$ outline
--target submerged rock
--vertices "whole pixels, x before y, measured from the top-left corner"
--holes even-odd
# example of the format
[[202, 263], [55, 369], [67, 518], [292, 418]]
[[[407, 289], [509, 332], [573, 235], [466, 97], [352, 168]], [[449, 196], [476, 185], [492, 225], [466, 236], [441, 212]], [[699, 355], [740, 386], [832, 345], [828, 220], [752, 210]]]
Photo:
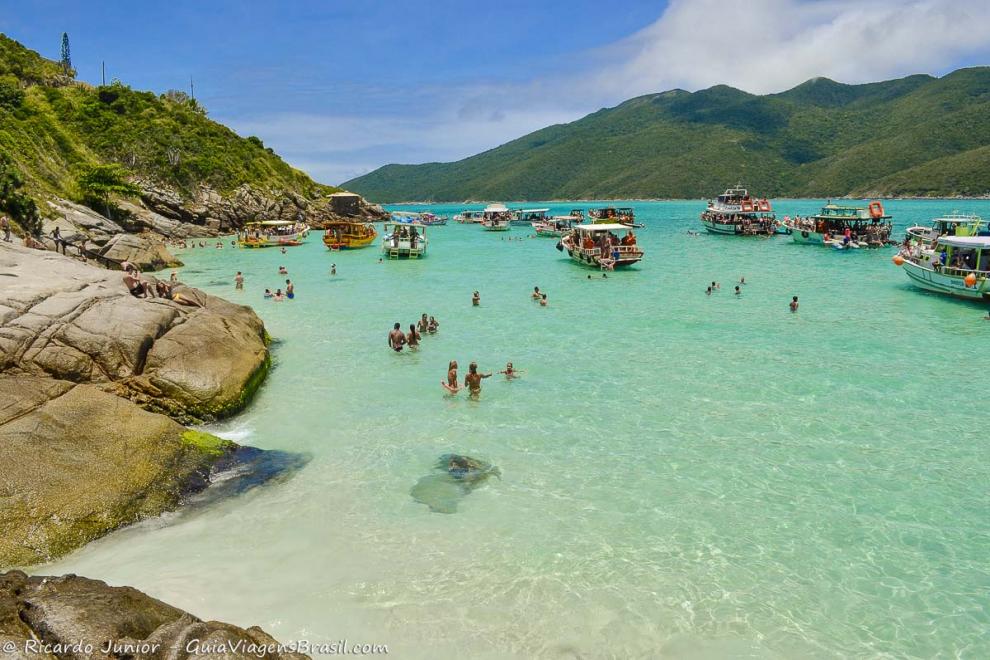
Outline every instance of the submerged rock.
[[431, 511], [439, 513], [455, 513], [460, 500], [482, 484], [491, 476], [502, 477], [498, 468], [482, 460], [456, 454], [445, 454], [440, 457], [434, 467], [434, 473], [421, 478], [410, 492], [413, 499], [428, 506]]
[[[275, 660], [308, 658], [303, 654], [278, 650], [278, 641], [256, 626], [245, 629], [229, 624], [212, 621], [207, 622], [130, 587], [111, 587], [103, 582], [73, 575], [58, 577], [28, 576], [18, 570], [0, 574], [0, 640], [4, 645], [4, 657], [43, 658], [167, 658], [171, 659], [236, 657]], [[45, 652], [43, 645], [52, 650], [59, 649], [58, 653]], [[8, 646], [16, 650], [7, 656]]]

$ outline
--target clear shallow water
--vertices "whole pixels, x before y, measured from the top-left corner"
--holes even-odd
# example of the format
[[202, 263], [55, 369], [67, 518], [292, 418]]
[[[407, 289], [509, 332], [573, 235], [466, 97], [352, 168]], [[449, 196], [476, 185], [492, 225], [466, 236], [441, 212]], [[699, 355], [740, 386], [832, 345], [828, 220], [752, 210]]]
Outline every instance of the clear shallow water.
[[[246, 444], [310, 453], [313, 460], [292, 480], [199, 510], [120, 531], [41, 571], [70, 571], [137, 587], [206, 618], [261, 625], [278, 638], [387, 643], [394, 657], [913, 657], [990, 655], [990, 507], [985, 406], [990, 334], [984, 307], [919, 292], [890, 261], [893, 250], [844, 253], [773, 239], [693, 236], [702, 202], [634, 203], [647, 256], [638, 268], [601, 277], [568, 261], [551, 239], [501, 240], [507, 236], [455, 224], [430, 230], [430, 255], [419, 262], [378, 262], [377, 248], [330, 254], [317, 237], [290, 252], [195, 249], [183, 254], [182, 280], [258, 309], [275, 338], [276, 368], [248, 411], [212, 430]], [[454, 450], [498, 464], [503, 476], [465, 497], [454, 515], [433, 514], [408, 494], [440, 454]], [[519, 381], [486, 380], [480, 402], [444, 397], [439, 386], [450, 358], [497, 371], [509, 360], [527, 373]], [[415, 353], [392, 354], [385, 343], [394, 320], [406, 326], [424, 312], [437, 316], [442, 328]], [[989, 202], [887, 202], [898, 229], [956, 209], [990, 215]], [[276, 266], [286, 264], [299, 294], [283, 304], [262, 300], [263, 288], [285, 286]], [[781, 201], [777, 214], [814, 211], [821, 201]], [[542, 309], [528, 298], [534, 284], [549, 292], [550, 306]], [[236, 269], [246, 274], [246, 292], [232, 289]], [[709, 298], [703, 290], [714, 278], [723, 289]], [[742, 297], [731, 293], [740, 276], [747, 278]], [[786, 308], [793, 294], [801, 296], [797, 315]], [[557, 213], [588, 203], [553, 204]], [[469, 305], [474, 289], [481, 291], [482, 306]], [[461, 207], [432, 206], [451, 215]]]

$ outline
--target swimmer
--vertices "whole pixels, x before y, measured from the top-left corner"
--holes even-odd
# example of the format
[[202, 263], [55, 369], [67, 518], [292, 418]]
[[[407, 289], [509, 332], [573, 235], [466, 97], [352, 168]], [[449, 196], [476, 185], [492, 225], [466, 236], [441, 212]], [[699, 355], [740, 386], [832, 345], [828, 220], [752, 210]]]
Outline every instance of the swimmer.
[[[791, 312], [797, 312], [799, 305], [798, 300], [798, 296], [793, 296], [791, 301], [789, 305]], [[990, 315], [987, 316], [990, 317]]]
[[281, 289], [277, 289], [273, 297], [273, 301], [277, 302], [281, 302], [284, 298]]
[[607, 273], [602, 272], [604, 273], [602, 273], [602, 278], [605, 279], [607, 279]]
[[746, 284], [744, 275], [740, 279], [739, 283], [740, 285], [744, 285]]
[[481, 390], [481, 383], [482, 379], [491, 377], [492, 373], [484, 374], [478, 372], [478, 368], [476, 362], [472, 362], [469, 366], [469, 372], [465, 377], [464, 386], [469, 388], [470, 394], [473, 398], [477, 398], [480, 394]]
[[273, 297], [273, 295], [270, 289], [266, 288], [264, 292], [264, 298], [268, 299]]
[[714, 292], [720, 289], [720, 284], [716, 283], [718, 282], [713, 281], [711, 284], [712, 291]]
[[428, 329], [429, 334], [435, 334], [438, 330], [439, 324], [432, 315], [429, 320]]
[[473, 292], [472, 301], [472, 305], [475, 306], [479, 306], [480, 304], [480, 294], [477, 290]]
[[457, 373], [458, 366], [457, 361], [453, 360], [448, 363], [447, 381], [445, 382], [441, 381], [441, 385], [451, 394], [455, 394], [459, 392], [458, 378]]
[[283, 266], [279, 266], [279, 268], [278, 272], [280, 275], [284, 275], [288, 274], [287, 269]]
[[235, 290], [243, 290], [244, 278], [241, 271], [237, 271], [235, 278]]
[[739, 285], [736, 285], [734, 291], [735, 295], [739, 295], [741, 294], [741, 290]]
[[331, 267], [330, 274], [331, 276], [335, 276], [336, 274], [336, 265], [334, 262]]
[[710, 285], [706, 290], [706, 295], [710, 296], [712, 293], [712, 288]]
[[593, 279], [592, 278], [592, 277], [589, 273], [587, 276], [588, 281], [589, 280]]
[[520, 370], [515, 370], [513, 366], [512, 362], [508, 362], [505, 369], [497, 373], [505, 375], [507, 380], [518, 378], [518, 374], [523, 372]]
[[548, 299], [547, 294], [543, 293], [541, 298], [540, 301], [540, 305], [544, 307], [548, 305]]
[[420, 332], [428, 332], [429, 328], [429, 323], [427, 314], [423, 313], [418, 323], [418, 327]]
[[534, 300], [539, 300], [541, 297], [541, 293], [538, 286], [535, 286], [533, 292], [530, 297]]
[[286, 294], [287, 298], [292, 299], [294, 298], [294, 286], [288, 278], [286, 281]]
[[283, 246], [281, 249], [281, 253], [284, 254], [286, 253], [286, 248]]
[[401, 324], [397, 322], [394, 325], [393, 329], [388, 336], [388, 345], [396, 352], [401, 352], [406, 342], [406, 338], [401, 329]]
[[410, 324], [409, 331], [406, 335], [406, 342], [410, 349], [418, 349], [419, 344], [419, 340], [421, 336], [417, 331], [415, 324]]

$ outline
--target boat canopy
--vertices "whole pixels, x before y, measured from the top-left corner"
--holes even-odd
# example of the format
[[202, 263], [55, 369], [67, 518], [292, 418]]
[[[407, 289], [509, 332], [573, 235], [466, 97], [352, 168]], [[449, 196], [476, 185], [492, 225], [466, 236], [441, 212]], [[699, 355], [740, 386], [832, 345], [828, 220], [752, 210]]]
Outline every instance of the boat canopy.
[[284, 226], [297, 224], [295, 222], [286, 220], [267, 220], [265, 221], [256, 221], [244, 223], [249, 226], [251, 225], [268, 226]]
[[422, 213], [418, 212], [398, 211], [394, 211], [390, 214], [394, 217], [407, 218], [415, 217], [417, 218], [428, 213], [427, 211]]
[[498, 203], [494, 203], [487, 206], [484, 210], [485, 213], [504, 213], [510, 211], [504, 204]]
[[424, 228], [428, 226], [412, 218], [408, 219], [393, 219], [392, 221], [384, 223], [384, 226], [404, 226], [420, 227]]
[[617, 223], [611, 223], [607, 224], [576, 225], [575, 228], [581, 231], [590, 232], [599, 232], [620, 231], [629, 230], [631, 226]]
[[540, 208], [538, 209], [521, 209], [516, 212], [524, 214], [535, 213], [545, 213], [549, 212], [550, 208]]
[[950, 224], [957, 224], [979, 222], [983, 219], [977, 215], [967, 215], [953, 214], [951, 215], [935, 218], [934, 222]]
[[963, 248], [990, 249], [990, 236], [942, 236], [937, 239], [938, 244], [952, 247]]

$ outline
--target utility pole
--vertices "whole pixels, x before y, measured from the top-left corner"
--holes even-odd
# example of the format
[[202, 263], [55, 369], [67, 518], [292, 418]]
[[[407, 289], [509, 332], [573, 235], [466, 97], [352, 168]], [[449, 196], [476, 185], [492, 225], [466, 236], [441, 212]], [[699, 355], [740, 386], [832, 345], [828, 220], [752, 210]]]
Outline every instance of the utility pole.
[[101, 61], [102, 81], [102, 86], [106, 86], [105, 65], [105, 61]]
[[194, 87], [193, 80], [192, 76], [190, 76], [190, 97], [194, 102], [195, 100]]

